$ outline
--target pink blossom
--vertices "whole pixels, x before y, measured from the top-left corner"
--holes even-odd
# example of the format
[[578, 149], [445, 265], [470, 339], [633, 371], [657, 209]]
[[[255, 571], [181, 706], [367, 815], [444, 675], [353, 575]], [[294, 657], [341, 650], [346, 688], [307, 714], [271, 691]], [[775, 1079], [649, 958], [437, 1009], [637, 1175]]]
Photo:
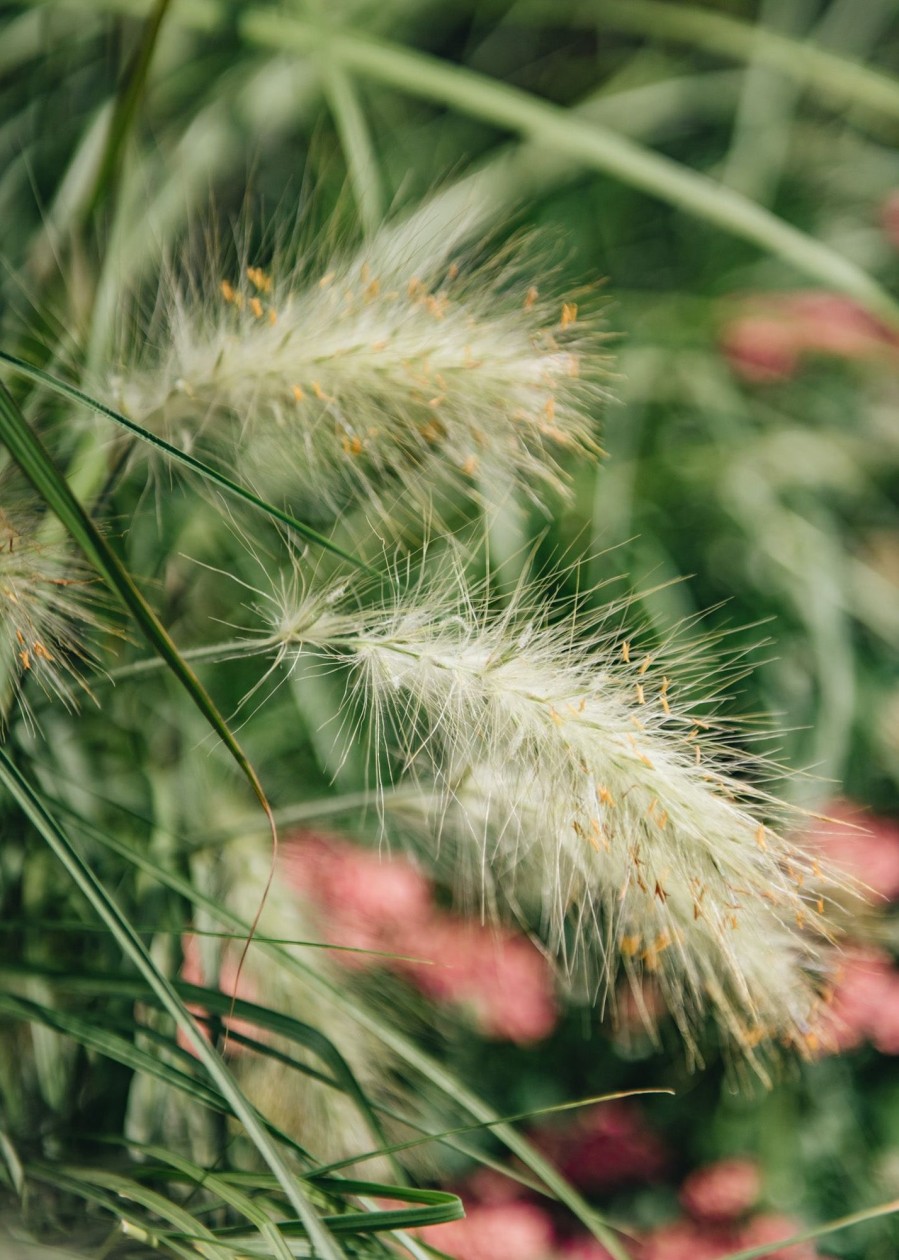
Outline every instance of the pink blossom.
[[555, 1253], [559, 1260], [612, 1260], [611, 1254], [602, 1244], [592, 1237], [588, 1236], [583, 1236], [567, 1240]]
[[290, 882], [327, 906], [341, 909], [382, 925], [425, 920], [431, 908], [432, 892], [430, 882], [407, 857], [370, 852], [341, 838], [307, 832], [296, 833], [282, 844], [281, 862]]
[[[639, 1260], [718, 1260], [740, 1250], [772, 1243], [800, 1232], [801, 1226], [789, 1217], [772, 1214], [758, 1215], [742, 1226], [683, 1221], [674, 1222], [651, 1232], [644, 1240]], [[809, 1242], [771, 1250], [768, 1260], [818, 1260], [818, 1252]]]
[[473, 1206], [464, 1219], [422, 1229], [418, 1234], [424, 1241], [460, 1260], [543, 1260], [552, 1252], [553, 1230], [549, 1216], [537, 1206], [526, 1202], [517, 1202], [500, 1205]]
[[[757, 1216], [740, 1230], [738, 1245], [742, 1249], [772, 1243], [800, 1232], [802, 1228], [800, 1223], [789, 1217], [776, 1214], [767, 1214]], [[776, 1249], [768, 1254], [767, 1260], [818, 1260], [818, 1251], [810, 1241]]]
[[548, 965], [528, 939], [511, 931], [494, 932], [439, 910], [433, 903], [431, 884], [407, 858], [379, 856], [339, 838], [301, 831], [282, 845], [282, 870], [290, 886], [319, 908], [329, 942], [369, 953], [338, 952], [334, 957], [342, 966], [360, 969], [384, 965], [407, 979], [429, 997], [464, 1008], [484, 1035], [527, 1044], [543, 1039], [553, 1030], [559, 1016]]
[[737, 1248], [736, 1238], [731, 1230], [718, 1230], [690, 1221], [681, 1221], [660, 1227], [647, 1236], [640, 1253], [640, 1260], [718, 1260]]
[[792, 336], [781, 319], [762, 316], [744, 315], [733, 320], [724, 331], [721, 341], [723, 352], [734, 372], [743, 379], [753, 383], [767, 383], [788, 379], [796, 373], [799, 360], [799, 351]]
[[436, 1001], [450, 1002], [466, 1009], [484, 1035], [526, 1044], [541, 1040], [552, 1032], [559, 1016], [547, 963], [528, 939], [510, 932], [495, 933], [461, 919], [436, 913], [424, 927], [413, 927], [397, 939], [403, 953], [424, 961], [397, 961], [394, 968], [411, 978], [418, 988]]
[[849, 801], [837, 801], [829, 805], [824, 812], [827, 816], [817, 820], [805, 837], [807, 843], [818, 850], [828, 862], [862, 883], [875, 895], [891, 900], [899, 898], [899, 823], [866, 812]]
[[896, 1053], [889, 1047], [895, 1044], [897, 1016], [896, 1009], [899, 1002], [899, 975], [886, 954], [879, 950], [856, 948], [847, 951], [841, 956], [834, 979], [834, 989], [830, 1003], [823, 1011], [815, 1035], [823, 1051], [842, 1052], [856, 1048], [869, 1038], [885, 1053]]
[[537, 1143], [560, 1168], [566, 1177], [580, 1189], [589, 1193], [604, 1192], [629, 1184], [647, 1183], [659, 1178], [667, 1166], [667, 1156], [661, 1141], [644, 1123], [638, 1111], [624, 1101], [612, 1101], [585, 1110], [571, 1126], [564, 1130], [547, 1130], [535, 1137]]
[[794, 375], [804, 354], [821, 354], [848, 360], [872, 360], [895, 354], [899, 341], [894, 333], [850, 298], [821, 290], [753, 295], [744, 302], [743, 310], [732, 318], [724, 329], [721, 340], [723, 351], [735, 373], [748, 381], [762, 383], [786, 379]]
[[680, 1201], [691, 1216], [700, 1221], [719, 1222], [735, 1221], [747, 1213], [757, 1202], [761, 1187], [760, 1173], [756, 1164], [749, 1159], [735, 1158], [718, 1161], [696, 1170], [685, 1179], [680, 1191]]
[[[238, 975], [240, 953], [226, 947], [221, 958], [217, 988], [229, 998], [233, 997], [250, 1002], [256, 1002], [259, 996], [256, 986], [244, 970]], [[199, 943], [196, 935], [191, 934], [182, 936], [183, 963], [179, 977], [187, 983], [204, 987], [213, 987], [204, 972]], [[246, 1019], [225, 1017], [221, 1022], [227, 1030], [260, 1041], [266, 1040], [267, 1033]], [[207, 1039], [211, 1040], [208, 1024], [209, 1012], [199, 1004], [187, 1003], [187, 1009], [200, 1021], [200, 1027]], [[196, 1055], [195, 1050], [184, 1032], [178, 1027], [177, 1038], [178, 1045]], [[229, 1053], [236, 1055], [245, 1052], [246, 1048], [234, 1042], [228, 1042]]]
[[525, 1192], [525, 1187], [513, 1177], [509, 1177], [491, 1167], [483, 1166], [478, 1168], [466, 1179], [464, 1196], [467, 1202], [470, 1196], [472, 1200], [480, 1204], [498, 1205], [520, 1200]]

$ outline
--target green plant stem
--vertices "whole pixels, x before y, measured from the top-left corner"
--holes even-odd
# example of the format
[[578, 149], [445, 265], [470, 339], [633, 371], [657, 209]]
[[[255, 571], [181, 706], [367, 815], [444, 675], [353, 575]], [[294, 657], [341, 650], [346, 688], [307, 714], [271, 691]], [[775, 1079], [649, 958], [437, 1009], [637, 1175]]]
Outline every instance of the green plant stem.
[[862, 1223], [899, 1212], [899, 1198], [878, 1206], [832, 1220], [822, 1225], [805, 1230], [775, 1241], [729, 1253], [721, 1260], [761, 1260], [792, 1246], [817, 1239]]
[[[535, 1174], [557, 1200], [567, 1206], [606, 1248], [614, 1260], [629, 1260], [628, 1253], [609, 1224], [589, 1205], [572, 1185], [515, 1129], [501, 1120], [488, 1105], [410, 1039], [368, 1010], [349, 993], [320, 974], [315, 967], [309, 966], [284, 947], [260, 943], [260, 948], [321, 993], [374, 1036], [479, 1122], [489, 1124], [495, 1136]], [[247, 932], [247, 926], [239, 917], [201, 893], [188, 881], [155, 863], [114, 836], [97, 832], [96, 839], [105, 847], [123, 857], [210, 914], [214, 919], [236, 931]]]
[[301, 54], [326, 52], [350, 70], [371, 77], [403, 92], [449, 106], [501, 128], [512, 130], [558, 153], [578, 159], [584, 166], [603, 172], [748, 241], [781, 258], [820, 283], [849, 294], [890, 325], [899, 327], [899, 305], [885, 289], [853, 262], [733, 190], [669, 158], [646, 149], [603, 126], [583, 120], [569, 110], [425, 53], [352, 34], [336, 33], [270, 10], [248, 10], [241, 16], [239, 29], [248, 41], [269, 48], [289, 49]]
[[601, 25], [657, 39], [670, 40], [741, 61], [763, 62], [812, 87], [819, 93], [831, 99], [838, 97], [895, 120], [899, 119], [899, 83], [887, 75], [805, 41], [704, 8], [674, 3], [669, 0], [599, 0], [591, 8], [592, 15]]

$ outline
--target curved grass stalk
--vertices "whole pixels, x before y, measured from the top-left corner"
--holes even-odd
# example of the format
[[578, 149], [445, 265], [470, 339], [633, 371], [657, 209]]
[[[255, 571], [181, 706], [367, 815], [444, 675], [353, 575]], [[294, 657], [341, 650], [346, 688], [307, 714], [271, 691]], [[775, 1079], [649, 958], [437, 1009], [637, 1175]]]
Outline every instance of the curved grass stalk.
[[792, 1246], [827, 1236], [863, 1223], [899, 1212], [899, 1198], [874, 1207], [832, 1220], [822, 1225], [798, 1232], [775, 1242], [771, 1242], [730, 1253], [721, 1260], [758, 1260], [778, 1254]]
[[324, 51], [349, 69], [409, 94], [448, 105], [500, 128], [507, 128], [660, 199], [780, 257], [809, 276], [852, 297], [893, 326], [899, 325], [899, 304], [877, 281], [848, 259], [737, 192], [669, 158], [653, 152], [600, 125], [584, 121], [568, 109], [420, 51], [356, 35], [333, 32], [270, 10], [250, 10], [242, 15], [239, 29], [250, 43], [308, 54]]
[[899, 119], [899, 83], [889, 76], [811, 43], [708, 9], [660, 0], [600, 0], [595, 16], [601, 24], [612, 28], [685, 44], [740, 61], [754, 61], [769, 65], [815, 90], [817, 94], [831, 100], [837, 96], [891, 119]]
[[[370, 77], [408, 94], [447, 105], [500, 128], [511, 130], [591, 169], [601, 171], [774, 254], [819, 283], [847, 294], [893, 326], [899, 326], [899, 304], [878, 282], [850, 260], [745, 197], [710, 178], [628, 140], [612, 130], [578, 117], [574, 111], [542, 100], [529, 93], [412, 48], [326, 28], [274, 10], [249, 9], [238, 16], [238, 29], [248, 43], [267, 49], [311, 55], [325, 51], [349, 71]], [[725, 27], [719, 42], [739, 50], [740, 59], [755, 51], [753, 41], [761, 39], [768, 56], [790, 70], [799, 64], [819, 82], [835, 83], [865, 102], [899, 117], [899, 85], [838, 56], [737, 22], [719, 16], [713, 28]], [[194, 30], [212, 32], [224, 17], [217, 0], [183, 0], [177, 11], [177, 20]], [[653, 21], [684, 13], [681, 7], [650, 0], [628, 0], [614, 7], [621, 23], [641, 5], [647, 26], [646, 6], [652, 5]], [[139, 16], [147, 14], [148, 0], [104, 0], [104, 8]], [[705, 24], [718, 17], [703, 10], [687, 10], [687, 15], [700, 14]], [[691, 26], [690, 42], [696, 42], [696, 33]]]

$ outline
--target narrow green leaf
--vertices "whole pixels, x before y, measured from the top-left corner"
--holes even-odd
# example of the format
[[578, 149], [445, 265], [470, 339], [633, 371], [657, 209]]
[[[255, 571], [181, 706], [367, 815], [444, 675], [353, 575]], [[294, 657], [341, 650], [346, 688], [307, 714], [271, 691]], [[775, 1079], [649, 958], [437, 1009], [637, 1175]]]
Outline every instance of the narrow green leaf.
[[0, 780], [111, 933], [116, 942], [182, 1031], [214, 1083], [228, 1102], [261, 1156], [272, 1171], [323, 1260], [340, 1260], [340, 1254], [331, 1235], [308, 1200], [297, 1179], [282, 1157], [258, 1116], [237, 1085], [221, 1058], [210, 1045], [196, 1021], [184, 1005], [171, 983], [158, 969], [126, 917], [43, 805], [38, 794], [11, 759], [5, 748], [0, 747]]
[[[83, 1175], [78, 1175], [79, 1170], [62, 1170], [52, 1165], [32, 1163], [25, 1168], [28, 1178], [64, 1191], [105, 1210], [124, 1227], [123, 1232], [129, 1237], [156, 1249], [164, 1248], [181, 1260], [195, 1260], [198, 1253], [197, 1246], [185, 1247], [176, 1240], [167, 1237], [164, 1231], [125, 1209], [122, 1199], [99, 1189], [92, 1178], [92, 1170], [84, 1170]], [[232, 1260], [231, 1253], [218, 1247], [215, 1252], [206, 1251], [207, 1257], [215, 1256], [215, 1260]], [[194, 1222], [195, 1238], [202, 1239], [206, 1228], [201, 1222]]]
[[179, 652], [160, 621], [138, 590], [130, 575], [73, 494], [6, 387], [0, 381], [0, 437], [23, 472], [134, 619], [146, 639], [155, 649], [225, 745], [252, 788], [269, 821], [275, 844], [277, 839], [270, 806], [256, 772], [200, 681]]
[[[282, 946], [267, 944], [259, 947], [309, 984], [326, 994], [329, 999], [377, 1037], [403, 1060], [428, 1079], [446, 1096], [480, 1122], [490, 1126], [492, 1132], [511, 1151], [516, 1154], [558, 1200], [566, 1205], [605, 1246], [614, 1260], [629, 1260], [627, 1252], [612, 1229], [567, 1180], [521, 1135], [463, 1083], [401, 1032], [380, 1019], [351, 995], [329, 981]], [[191, 883], [113, 836], [91, 829], [97, 841], [208, 912], [213, 918], [237, 931], [247, 931], [247, 926], [240, 918], [198, 891]]]
[[801, 1231], [779, 1240], [729, 1253], [721, 1260], [756, 1260], [786, 1251], [789, 1247], [806, 1242], [882, 1217], [899, 1213], [899, 1198], [886, 1203], [832, 1220], [822, 1225]]
[[230, 495], [241, 500], [266, 514], [297, 533], [302, 537], [373, 576], [378, 576], [375, 570], [308, 525], [263, 499], [204, 462], [172, 445], [80, 389], [15, 356], [0, 350], [0, 362], [5, 363], [19, 374], [28, 378], [114, 422], [174, 461], [190, 469]]
[[155, 8], [148, 18], [133, 58], [122, 79], [111, 117], [105, 145], [94, 186], [86, 207], [86, 217], [92, 217], [105, 196], [114, 202], [119, 179], [125, 145], [135, 121], [140, 102], [144, 93], [153, 55], [170, 0], [156, 0]]

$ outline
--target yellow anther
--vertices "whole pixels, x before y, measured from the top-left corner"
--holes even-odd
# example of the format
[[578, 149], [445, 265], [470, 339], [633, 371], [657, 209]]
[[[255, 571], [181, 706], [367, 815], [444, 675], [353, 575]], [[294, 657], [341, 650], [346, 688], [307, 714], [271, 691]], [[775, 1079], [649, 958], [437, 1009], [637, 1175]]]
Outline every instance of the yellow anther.
[[292, 393], [294, 400], [299, 403], [305, 400], [305, 393], [300, 385], [296, 384], [292, 386]]
[[560, 324], [563, 331], [576, 322], [577, 318], [578, 308], [575, 303], [563, 303]]
[[621, 653], [623, 662], [627, 664], [630, 663], [631, 658], [630, 653], [631, 644], [629, 640], [625, 640], [621, 646]]
[[529, 310], [533, 308], [539, 296], [538, 289], [534, 286], [530, 286], [527, 291], [524, 301], [524, 309]]
[[270, 277], [258, 267], [250, 267], [248, 266], [246, 270], [247, 277], [253, 285], [259, 292], [266, 293], [271, 292], [272, 286], [272, 281]]
[[640, 706], [645, 704], [645, 694], [643, 686], [638, 682], [635, 687], [637, 702]]
[[262, 304], [258, 297], [251, 298], [249, 303], [250, 309], [255, 318], [259, 319], [263, 317], [264, 309]]

